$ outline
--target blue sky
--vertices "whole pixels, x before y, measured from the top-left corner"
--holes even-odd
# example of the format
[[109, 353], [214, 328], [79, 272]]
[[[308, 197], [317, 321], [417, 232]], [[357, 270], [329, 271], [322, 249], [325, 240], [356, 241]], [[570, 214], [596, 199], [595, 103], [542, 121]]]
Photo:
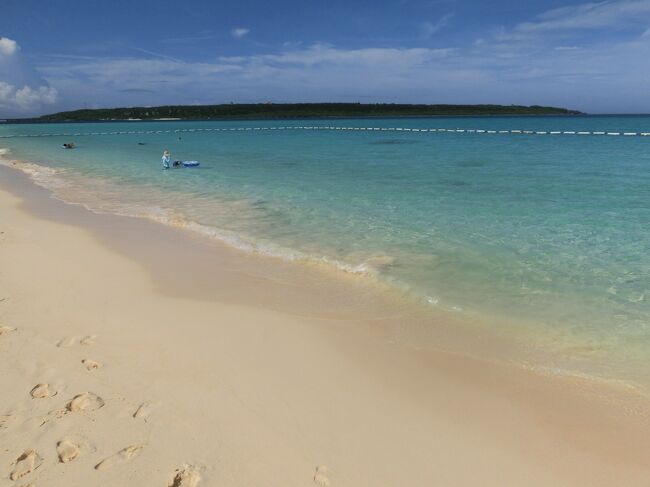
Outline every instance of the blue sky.
[[601, 2], [483, 0], [319, 1], [202, 1], [1, 0], [0, 7], [0, 117], [25, 116], [86, 107], [243, 102], [323, 102], [486, 103], [558, 105], [596, 113], [650, 113], [650, 0], [613, 0]]

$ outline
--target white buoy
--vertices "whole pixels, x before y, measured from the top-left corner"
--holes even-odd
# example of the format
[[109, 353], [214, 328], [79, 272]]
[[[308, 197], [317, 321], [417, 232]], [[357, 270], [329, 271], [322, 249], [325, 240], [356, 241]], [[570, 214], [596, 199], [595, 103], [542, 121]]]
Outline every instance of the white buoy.
[[0, 138], [29, 137], [76, 137], [102, 135], [117, 135], [177, 133], [183, 132], [236, 131], [267, 130], [335, 130], [358, 131], [391, 131], [424, 132], [468, 133], [511, 134], [543, 135], [547, 134], [560, 135], [584, 135], [633, 136], [650, 136], [650, 132], [624, 132], [586, 131], [539, 131], [512, 129], [508, 130], [496, 130], [449, 128], [422, 128], [400, 127], [351, 127], [329, 126], [270, 126], [265, 127], [238, 127], [204, 128], [177, 129], [150, 131], [126, 131], [104, 132], [72, 133], [23, 134], [9, 135], [0, 135]]

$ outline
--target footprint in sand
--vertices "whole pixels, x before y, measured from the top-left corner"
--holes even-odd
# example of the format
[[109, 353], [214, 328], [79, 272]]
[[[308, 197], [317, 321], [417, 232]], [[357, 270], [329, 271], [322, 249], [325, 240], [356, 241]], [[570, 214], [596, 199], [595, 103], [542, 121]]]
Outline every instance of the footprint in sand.
[[67, 337], [62, 339], [58, 342], [56, 346], [59, 348], [65, 348], [70, 347], [77, 343], [77, 338], [73, 337]]
[[51, 385], [47, 383], [40, 383], [34, 386], [30, 392], [31, 397], [35, 399], [39, 399], [44, 398], [55, 396], [57, 393], [57, 391], [53, 389]]
[[0, 415], [0, 429], [4, 429], [8, 428], [10, 423], [11, 423], [14, 418], [13, 418], [12, 414], [7, 414], [3, 415]]
[[67, 408], [53, 410], [49, 412], [46, 416], [43, 416], [39, 418], [34, 418], [34, 426], [39, 427], [39, 428], [53, 421], [59, 420], [65, 416], [70, 412]]
[[152, 402], [146, 401], [140, 405], [132, 415], [132, 417], [138, 419], [142, 419], [146, 422], [152, 411], [153, 407]]
[[43, 460], [42, 459], [35, 450], [29, 449], [19, 456], [15, 462], [15, 466], [9, 476], [11, 480], [16, 480], [36, 470], [41, 464]]
[[102, 367], [102, 364], [96, 361], [89, 359], [83, 359], [81, 362], [85, 367], [88, 371], [92, 371]]
[[55, 345], [59, 348], [68, 348], [78, 344], [81, 345], [86, 345], [86, 346], [94, 344], [97, 337], [97, 335], [89, 335], [84, 337], [78, 338], [80, 337], [66, 337], [62, 339]]
[[0, 336], [11, 333], [11, 332], [16, 331], [16, 328], [10, 326], [4, 325], [0, 325]]
[[58, 420], [72, 412], [94, 411], [100, 409], [105, 405], [105, 401], [97, 395], [91, 392], [87, 392], [74, 396], [66, 405], [64, 409], [58, 409], [49, 412], [47, 416], [40, 419], [39, 427], [44, 425], [53, 420]]
[[71, 440], [67, 439], [63, 439], [57, 443], [57, 447], [56, 447], [58, 458], [61, 463], [67, 463], [76, 459], [80, 456], [81, 451], [79, 445]]
[[56, 449], [58, 458], [61, 463], [67, 463], [77, 459], [84, 455], [89, 451], [96, 451], [93, 447], [89, 446], [87, 442], [82, 439], [74, 437], [66, 437], [57, 442]]
[[86, 346], [93, 345], [95, 344], [95, 340], [97, 337], [97, 335], [91, 335], [83, 337], [79, 340], [79, 344], [82, 345]]
[[325, 466], [317, 466], [313, 479], [315, 484], [322, 487], [326, 487], [330, 485], [329, 479], [327, 475], [329, 469]]
[[121, 450], [97, 464], [94, 468], [97, 470], [102, 470], [108, 468], [114, 467], [116, 465], [129, 461], [138, 455], [141, 451], [143, 447], [142, 445], [132, 445]]
[[88, 392], [76, 395], [72, 400], [70, 400], [66, 406], [67, 411], [71, 412], [88, 411], [93, 411], [99, 409], [104, 406], [105, 402], [102, 398], [91, 392]]
[[199, 473], [195, 467], [186, 464], [177, 469], [172, 480], [168, 485], [168, 487], [197, 487], [201, 479], [201, 477]]

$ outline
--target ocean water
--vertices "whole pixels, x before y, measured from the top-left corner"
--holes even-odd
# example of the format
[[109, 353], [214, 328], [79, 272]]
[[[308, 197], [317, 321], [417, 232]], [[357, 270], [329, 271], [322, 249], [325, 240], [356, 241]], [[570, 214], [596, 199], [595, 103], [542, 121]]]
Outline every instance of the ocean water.
[[[501, 333], [518, 335], [547, 348], [611, 364], [599, 373], [650, 384], [650, 148], [650, 136], [624, 136], [624, 132], [650, 132], [650, 117], [587, 117], [439, 118], [350, 120], [211, 122], [134, 122], [83, 124], [0, 125], [0, 147], [7, 149], [4, 158], [31, 162], [20, 166], [65, 201], [81, 202], [93, 210], [145, 217], [197, 231], [247, 250], [310, 264], [328, 265], [345, 272], [355, 272], [388, 282], [406, 298], [492, 328]], [[173, 159], [200, 160], [200, 168], [163, 171], [160, 160], [163, 149], [170, 149]], [[412, 131], [435, 128], [492, 130], [496, 133]], [[561, 131], [575, 134], [497, 133], [502, 130]], [[14, 135], [106, 133], [110, 135], [22, 137]], [[618, 133], [622, 135], [577, 135], [579, 131]], [[62, 150], [62, 142], [75, 141], [77, 150]], [[375, 128], [384, 130], [343, 130], [335, 128]], [[286, 128], [309, 126], [329, 129]]]

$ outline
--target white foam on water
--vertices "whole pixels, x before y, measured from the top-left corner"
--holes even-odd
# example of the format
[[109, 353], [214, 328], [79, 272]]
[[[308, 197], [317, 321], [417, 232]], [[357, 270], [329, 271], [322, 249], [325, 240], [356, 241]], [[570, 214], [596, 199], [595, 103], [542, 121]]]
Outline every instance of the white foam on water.
[[[97, 191], [95, 187], [102, 187], [114, 196], [119, 193], [113, 188], [107, 188], [105, 181], [95, 181], [89, 178], [83, 178], [82, 185], [93, 189], [81, 189], [70, 178], [77, 180], [77, 176], [62, 170], [26, 161], [10, 160], [4, 157], [0, 157], [0, 164], [21, 171], [29, 176], [34, 183], [52, 192], [57, 199], [66, 203], [81, 205], [89, 211], [100, 214], [110, 214], [151, 220], [166, 225], [191, 231], [219, 241], [229, 246], [245, 252], [277, 258], [287, 261], [319, 266], [324, 265], [347, 273], [374, 277], [378, 277], [382, 269], [394, 264], [395, 258], [384, 254], [354, 255], [354, 263], [323, 255], [314, 255], [243, 235], [236, 232], [199, 223], [188, 218], [174, 210], [144, 203], [124, 203], [115, 198], [111, 200], [103, 199], [97, 197], [101, 190]], [[0, 156], [5, 156], [11, 152], [7, 149], [0, 149]], [[241, 212], [241, 204], [236, 209]]]

